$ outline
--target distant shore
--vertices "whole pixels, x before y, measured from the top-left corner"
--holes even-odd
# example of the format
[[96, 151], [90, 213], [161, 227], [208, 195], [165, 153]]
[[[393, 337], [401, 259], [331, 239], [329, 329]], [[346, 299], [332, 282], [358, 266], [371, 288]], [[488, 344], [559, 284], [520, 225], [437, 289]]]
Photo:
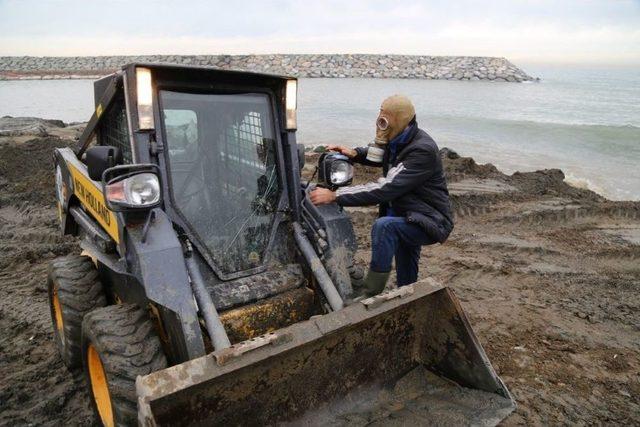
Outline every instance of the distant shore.
[[0, 57], [0, 80], [94, 79], [111, 73], [128, 63], [163, 63], [204, 66], [210, 66], [218, 68], [270, 73], [310, 78], [392, 78], [442, 80], [513, 82], [537, 81], [505, 58], [495, 57], [444, 56], [344, 54], [275, 54], [271, 55], [169, 55], [119, 56], [51, 57], [13, 56]]
[[8, 71], [0, 70], [0, 81], [15, 80], [69, 80], [88, 79], [93, 80], [98, 79], [113, 72], [112, 70], [78, 71], [54, 71], [48, 72], [44, 70], [28, 71]]

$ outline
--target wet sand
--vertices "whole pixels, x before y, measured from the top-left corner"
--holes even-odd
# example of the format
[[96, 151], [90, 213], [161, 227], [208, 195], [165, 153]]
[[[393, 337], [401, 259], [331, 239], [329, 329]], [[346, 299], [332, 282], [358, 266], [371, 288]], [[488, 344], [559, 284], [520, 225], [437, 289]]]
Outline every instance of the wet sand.
[[[590, 191], [568, 186], [558, 169], [506, 176], [491, 165], [477, 165], [473, 160], [442, 151], [456, 216], [456, 227], [446, 244], [423, 248], [420, 277], [432, 277], [454, 288], [492, 363], [517, 400], [518, 410], [504, 421], [503, 425], [546, 424], [605, 424], [632, 425], [640, 422], [640, 202], [611, 202]], [[46, 265], [55, 257], [79, 250], [74, 239], [60, 237], [54, 206], [52, 148], [73, 144], [82, 127], [61, 127], [55, 123], [38, 122], [31, 131], [23, 122], [10, 134], [0, 134], [0, 379], [0, 425], [90, 425], [89, 401], [81, 381], [73, 378], [57, 355], [52, 338], [46, 291]], [[402, 424], [408, 407], [395, 399], [392, 389], [387, 407], [367, 412], [367, 419], [345, 418], [343, 424]], [[377, 214], [374, 208], [350, 208], [360, 247], [357, 257], [363, 266], [368, 263], [370, 245], [369, 230]], [[379, 170], [357, 167], [357, 182], [378, 179]], [[318, 156], [309, 154], [305, 173], [310, 174]]]
[[454, 383], [443, 379], [422, 367], [418, 367], [406, 374], [391, 387], [371, 386], [357, 391], [337, 400], [321, 410], [309, 412], [304, 417], [284, 426], [308, 425], [339, 426], [406, 426], [410, 425], [431, 426], [492, 426], [513, 411], [513, 405], [510, 400], [495, 394], [461, 387]]

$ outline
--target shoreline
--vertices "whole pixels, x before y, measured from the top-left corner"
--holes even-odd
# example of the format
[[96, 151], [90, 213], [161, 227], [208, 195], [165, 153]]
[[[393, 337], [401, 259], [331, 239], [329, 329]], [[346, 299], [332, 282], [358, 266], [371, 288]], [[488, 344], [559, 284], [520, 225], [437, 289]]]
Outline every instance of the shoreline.
[[311, 78], [393, 78], [439, 80], [514, 82], [539, 81], [539, 79], [531, 76], [505, 58], [495, 57], [350, 54], [266, 54], [264, 55], [158, 55], [124, 56], [48, 57], [14, 56], [0, 56], [0, 80], [35, 80], [97, 78], [115, 72], [127, 63], [157, 63], [176, 64], [188, 66], [205, 66], [228, 70], [237, 70]]
[[[60, 120], [29, 117], [19, 117], [5, 116], [0, 118], [0, 145], [7, 139], [27, 140], [32, 136], [43, 137], [47, 136], [68, 137], [78, 137], [87, 122], [72, 122], [66, 123]], [[592, 192], [605, 200], [613, 202], [640, 202], [636, 199], [613, 199], [608, 197], [604, 190], [598, 187], [588, 178], [568, 173], [561, 169], [553, 169], [560, 171], [566, 184], [574, 188]], [[316, 153], [322, 153], [327, 144], [319, 143], [303, 143], [305, 147], [305, 153], [312, 156]], [[499, 168], [491, 163], [482, 164], [494, 168], [505, 176], [512, 176], [518, 174], [536, 172], [540, 169], [533, 166], [527, 169], [514, 171], [510, 174], [504, 172]], [[450, 152], [456, 156], [460, 156], [453, 149], [443, 146], [440, 151]]]

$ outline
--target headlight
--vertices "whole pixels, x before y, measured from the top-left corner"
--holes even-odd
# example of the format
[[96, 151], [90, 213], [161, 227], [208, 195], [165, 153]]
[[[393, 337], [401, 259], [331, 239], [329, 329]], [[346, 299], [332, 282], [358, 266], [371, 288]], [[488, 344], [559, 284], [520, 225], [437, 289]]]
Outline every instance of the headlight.
[[139, 173], [115, 182], [110, 183], [105, 186], [105, 194], [107, 199], [111, 204], [115, 204], [132, 208], [144, 208], [156, 205], [160, 200], [160, 185], [158, 176], [152, 173]]
[[352, 182], [353, 176], [353, 167], [348, 157], [337, 153], [324, 153], [319, 160], [319, 172], [318, 179], [320, 184], [333, 190], [338, 187], [348, 185]]
[[333, 162], [331, 166], [330, 179], [331, 183], [338, 186], [343, 185], [351, 181], [353, 177], [353, 167], [349, 162], [345, 161], [338, 160]]

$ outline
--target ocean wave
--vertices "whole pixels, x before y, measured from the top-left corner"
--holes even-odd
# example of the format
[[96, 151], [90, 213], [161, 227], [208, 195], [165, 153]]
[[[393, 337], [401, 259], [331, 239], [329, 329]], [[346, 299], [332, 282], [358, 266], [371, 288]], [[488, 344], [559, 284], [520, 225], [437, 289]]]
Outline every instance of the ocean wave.
[[617, 130], [615, 129], [630, 131], [640, 131], [640, 125], [630, 124], [632, 123], [620, 124], [586, 123], [584, 122], [566, 122], [547, 120], [508, 119], [492, 117], [472, 116], [440, 115], [434, 116], [426, 116], [426, 121], [436, 121], [440, 120], [450, 122], [469, 121], [481, 123], [489, 123], [500, 124], [508, 126], [529, 127], [544, 126], [574, 128], [581, 128], [593, 130], [604, 129]]
[[565, 182], [574, 187], [589, 190], [606, 197], [610, 197], [614, 196], [603, 187], [593, 182], [593, 180], [583, 177], [579, 177], [569, 172], [565, 172]]
[[505, 120], [508, 121], [512, 121], [518, 123], [529, 123], [535, 125], [546, 125], [568, 127], [573, 127], [589, 129], [610, 129], [614, 130], [616, 129], [625, 130], [640, 131], [640, 127], [632, 124], [609, 124], [587, 123], [574, 123], [566, 122], [548, 121], [542, 120], [538, 121], [526, 120]]
[[506, 150], [517, 151], [523, 155], [530, 154], [537, 156], [555, 157], [559, 160], [568, 156], [575, 159], [581, 158], [586, 164], [591, 164], [595, 158], [600, 158], [602, 162], [620, 165], [627, 164], [633, 159], [640, 159], [640, 128], [632, 125], [627, 126], [587, 125], [575, 125], [516, 120], [469, 118], [452, 118], [423, 120], [422, 122], [437, 140], [447, 143], [476, 144], [486, 145], [502, 151]]

